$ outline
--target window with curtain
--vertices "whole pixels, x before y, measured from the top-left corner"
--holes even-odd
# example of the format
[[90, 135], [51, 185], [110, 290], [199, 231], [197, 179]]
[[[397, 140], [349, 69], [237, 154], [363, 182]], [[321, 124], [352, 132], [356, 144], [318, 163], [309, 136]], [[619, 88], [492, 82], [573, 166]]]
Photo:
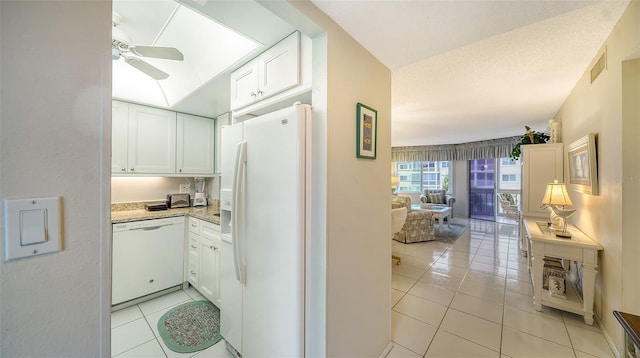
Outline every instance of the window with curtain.
[[499, 173], [498, 190], [501, 192], [505, 192], [513, 191], [513, 195], [515, 192], [519, 192], [521, 184], [521, 170], [520, 159], [516, 160], [509, 158], [500, 158]]
[[519, 159], [515, 160], [511, 158], [500, 158], [500, 163], [501, 167], [512, 166], [518, 166], [520, 165], [520, 161]]
[[412, 192], [416, 193], [424, 190], [441, 189], [448, 189], [448, 185], [450, 181], [450, 161], [425, 161], [423, 162], [399, 162], [395, 163], [396, 176], [398, 176], [400, 181], [398, 187], [398, 192], [408, 193]]

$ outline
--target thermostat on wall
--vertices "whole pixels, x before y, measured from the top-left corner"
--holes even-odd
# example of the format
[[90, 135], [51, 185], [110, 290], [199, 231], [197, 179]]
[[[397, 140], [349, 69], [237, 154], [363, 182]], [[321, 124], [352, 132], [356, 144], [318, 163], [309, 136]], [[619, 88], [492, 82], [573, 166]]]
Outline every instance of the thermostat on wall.
[[5, 256], [5, 261], [26, 257], [60, 251], [62, 247], [61, 232], [61, 197], [50, 197], [48, 198], [41, 198], [10, 200], [4, 200]]

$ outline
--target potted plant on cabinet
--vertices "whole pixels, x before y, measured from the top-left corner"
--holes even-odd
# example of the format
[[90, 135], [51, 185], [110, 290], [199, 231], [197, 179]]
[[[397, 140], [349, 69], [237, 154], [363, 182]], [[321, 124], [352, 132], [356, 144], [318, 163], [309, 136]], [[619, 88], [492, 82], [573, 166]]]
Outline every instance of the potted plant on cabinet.
[[535, 131], [531, 131], [530, 127], [525, 126], [526, 133], [521, 137], [519, 142], [515, 144], [515, 145], [511, 153], [510, 158], [517, 160], [521, 155], [521, 145], [526, 144], [544, 144], [549, 140], [550, 136], [546, 133]]

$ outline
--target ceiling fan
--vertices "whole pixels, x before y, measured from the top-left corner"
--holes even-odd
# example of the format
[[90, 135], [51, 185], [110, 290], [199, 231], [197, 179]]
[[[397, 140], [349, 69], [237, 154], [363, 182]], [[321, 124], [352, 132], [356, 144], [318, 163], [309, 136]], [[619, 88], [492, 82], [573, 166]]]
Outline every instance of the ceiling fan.
[[146, 46], [133, 45], [129, 36], [116, 26], [122, 23], [122, 17], [114, 11], [112, 19], [113, 28], [112, 31], [112, 59], [117, 61], [120, 57], [124, 58], [125, 62], [153, 78], [157, 80], [162, 80], [168, 78], [169, 74], [148, 63], [141, 59], [141, 57], [146, 57], [173, 60], [182, 61], [184, 58], [183, 54], [177, 49], [172, 47]]

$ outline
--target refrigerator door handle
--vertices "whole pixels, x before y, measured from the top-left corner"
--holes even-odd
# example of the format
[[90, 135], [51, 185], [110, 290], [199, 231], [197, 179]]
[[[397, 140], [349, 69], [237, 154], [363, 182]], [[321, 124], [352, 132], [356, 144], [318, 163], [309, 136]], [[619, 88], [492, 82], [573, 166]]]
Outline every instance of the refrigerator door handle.
[[243, 285], [246, 281], [244, 255], [244, 189], [246, 162], [246, 142], [241, 142], [237, 145], [234, 169], [233, 189], [232, 208], [233, 208], [231, 221], [232, 225], [233, 250], [234, 256], [234, 263], [236, 278]]

